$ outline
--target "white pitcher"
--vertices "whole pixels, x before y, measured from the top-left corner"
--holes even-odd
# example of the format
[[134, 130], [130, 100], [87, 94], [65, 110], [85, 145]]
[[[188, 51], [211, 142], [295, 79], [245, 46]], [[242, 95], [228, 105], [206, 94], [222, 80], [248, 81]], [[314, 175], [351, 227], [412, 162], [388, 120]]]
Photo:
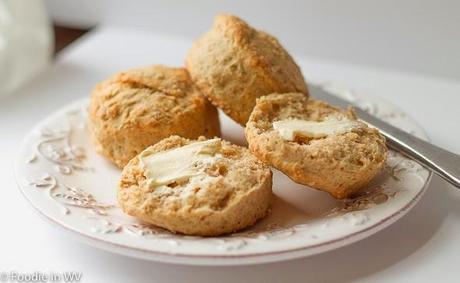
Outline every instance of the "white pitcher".
[[52, 53], [52, 46], [53, 36], [51, 32], [51, 25], [47, 15], [45, 6], [42, 0], [0, 0], [0, 97], [11, 93], [21, 85], [45, 68], [50, 61]]

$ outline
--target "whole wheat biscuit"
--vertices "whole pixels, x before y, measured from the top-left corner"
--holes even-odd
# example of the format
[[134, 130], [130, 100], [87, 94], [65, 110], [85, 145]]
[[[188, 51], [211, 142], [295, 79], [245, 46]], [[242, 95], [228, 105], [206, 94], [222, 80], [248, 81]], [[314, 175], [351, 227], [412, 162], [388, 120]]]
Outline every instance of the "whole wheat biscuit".
[[186, 59], [186, 66], [194, 80], [202, 91], [211, 101], [215, 105], [220, 108], [235, 121], [244, 126], [246, 123], [258, 97], [272, 93], [301, 92], [307, 96], [308, 92], [306, 84], [299, 68], [288, 53], [274, 37], [264, 32], [255, 30], [242, 20], [232, 15], [218, 15], [215, 19], [212, 29], [195, 42]]
[[98, 152], [106, 157], [121, 168], [132, 158], [148, 146], [174, 134], [189, 138], [196, 138], [202, 135], [211, 137], [220, 135], [218, 115], [216, 110], [199, 91], [192, 82], [186, 68], [172, 68], [159, 65], [155, 65], [146, 67], [134, 69], [119, 73], [96, 86], [92, 93], [89, 109], [89, 126], [93, 142]]
[[[324, 102], [305, 98], [303, 94], [295, 93], [275, 94], [259, 98], [248, 122], [245, 131], [250, 150], [259, 158], [283, 172], [296, 182], [327, 192], [336, 198], [340, 199], [349, 197], [366, 184], [381, 170], [385, 163], [387, 150], [384, 137], [379, 134], [378, 130], [370, 128], [357, 120], [352, 111], [342, 111]], [[309, 129], [298, 135], [293, 135], [292, 129], [288, 127], [282, 129], [282, 125], [295, 125], [295, 123], [308, 125]]]
[[267, 214], [272, 196], [272, 173], [268, 166], [254, 157], [248, 149], [231, 144], [218, 138], [207, 140], [203, 138], [196, 140], [190, 140], [175, 136], [171, 136], [148, 148], [130, 161], [123, 170], [118, 192], [118, 202], [124, 212], [147, 222], [172, 231], [190, 235], [213, 236], [233, 232], [252, 225]]

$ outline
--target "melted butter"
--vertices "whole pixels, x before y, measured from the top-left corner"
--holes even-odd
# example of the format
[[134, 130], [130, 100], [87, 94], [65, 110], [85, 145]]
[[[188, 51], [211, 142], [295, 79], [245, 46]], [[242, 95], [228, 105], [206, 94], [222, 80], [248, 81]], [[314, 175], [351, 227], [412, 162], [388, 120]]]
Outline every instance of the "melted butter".
[[355, 128], [359, 127], [360, 123], [342, 116], [332, 115], [334, 116], [327, 116], [325, 120], [320, 122], [295, 119], [290, 119], [273, 122], [273, 128], [280, 134], [283, 139], [291, 141], [295, 140], [296, 136], [301, 136], [315, 138], [322, 138], [327, 136], [340, 134], [348, 132]]
[[213, 163], [222, 156], [219, 152], [221, 142], [218, 138], [204, 141], [196, 142], [177, 148], [161, 152], [154, 153], [146, 150], [140, 154], [140, 163], [144, 171], [144, 175], [148, 180], [150, 187], [157, 187], [166, 186], [175, 182], [179, 183], [194, 178], [202, 179], [208, 177], [204, 170], [209, 165]]

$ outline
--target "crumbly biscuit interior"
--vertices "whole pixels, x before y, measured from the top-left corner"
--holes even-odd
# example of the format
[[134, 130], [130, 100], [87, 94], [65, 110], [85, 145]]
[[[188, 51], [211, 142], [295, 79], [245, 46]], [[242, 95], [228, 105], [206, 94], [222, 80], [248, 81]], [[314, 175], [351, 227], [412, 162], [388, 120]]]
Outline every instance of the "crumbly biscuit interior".
[[[248, 162], [248, 158], [235, 146], [216, 138], [216, 139], [193, 142], [169, 149], [161, 150], [155, 149], [151, 156], [160, 155], [159, 160], [150, 163], [155, 166], [151, 168], [144, 167], [150, 162], [146, 159], [142, 161], [142, 156], [149, 156], [148, 152], [144, 152], [139, 155], [139, 164], [143, 174], [143, 178], [138, 185], [148, 196], [144, 201], [145, 205], [156, 204], [160, 207], [171, 209], [172, 211], [184, 209], [186, 210], [201, 209], [219, 210], [223, 209], [239, 195], [244, 193], [254, 187], [260, 181], [257, 172], [261, 169], [261, 165]], [[176, 159], [168, 165], [161, 161], [169, 158]], [[179, 154], [174, 158], [178, 151], [186, 154], [191, 154], [195, 157], [186, 156]], [[154, 172], [157, 171], [166, 172], [165, 176], [160, 176]], [[169, 167], [169, 172], [157, 166]], [[194, 146], [195, 143], [204, 146]]]
[[[291, 94], [273, 94], [259, 99], [257, 109], [253, 116], [254, 126], [255, 133], [263, 139], [266, 137], [268, 141], [271, 137], [275, 137], [269, 144], [267, 150], [276, 150], [278, 143], [285, 142], [289, 144], [292, 148], [291, 152], [304, 152], [311, 160], [326, 159], [342, 164], [346, 164], [350, 171], [361, 167], [372, 162], [380, 163], [384, 157], [385, 146], [380, 144], [380, 139], [383, 143], [384, 141], [379, 135], [377, 130], [368, 127], [363, 123], [357, 120], [352, 108], [347, 111], [343, 111], [322, 101], [304, 98], [301, 94], [289, 93]], [[332, 135], [316, 137], [305, 135], [295, 135], [293, 140], [285, 140], [273, 126], [274, 122], [289, 120], [298, 120], [314, 122], [323, 122], [335, 115], [339, 115], [343, 118], [358, 123], [356, 127], [352, 127], [346, 131], [336, 133]]]
[[[257, 117], [257, 126], [261, 132], [268, 132], [282, 136], [282, 135], [275, 127], [286, 121], [305, 121], [314, 125], [317, 123], [324, 123], [336, 117], [341, 120], [349, 121], [354, 125], [348, 125], [345, 131], [337, 131], [336, 134], [343, 134], [365, 125], [356, 121], [355, 115], [352, 110], [346, 112], [342, 112], [337, 108], [320, 101], [304, 98], [299, 94], [297, 98], [287, 99], [284, 95], [280, 94], [275, 97], [271, 96], [269, 103], [259, 103], [259, 113], [265, 113]], [[329, 135], [302, 134], [302, 131], [299, 131], [293, 135], [293, 139], [284, 139], [303, 144], [309, 143], [311, 141], [324, 139]], [[324, 130], [327, 132], [333, 132], [331, 131]]]

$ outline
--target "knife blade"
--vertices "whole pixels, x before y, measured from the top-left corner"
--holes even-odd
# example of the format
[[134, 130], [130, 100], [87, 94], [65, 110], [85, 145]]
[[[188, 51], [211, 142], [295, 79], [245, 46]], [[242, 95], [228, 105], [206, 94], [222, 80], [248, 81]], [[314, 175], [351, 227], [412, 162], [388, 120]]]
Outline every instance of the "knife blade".
[[311, 96], [316, 99], [324, 101], [332, 105], [342, 108], [354, 107], [356, 114], [360, 120], [368, 124], [369, 126], [377, 128], [386, 139], [387, 145], [391, 148], [417, 161], [426, 168], [435, 173], [456, 187], [460, 189], [460, 156], [434, 145], [400, 129], [372, 115], [348, 101], [328, 92], [321, 87], [316, 85], [310, 85], [308, 88]]

